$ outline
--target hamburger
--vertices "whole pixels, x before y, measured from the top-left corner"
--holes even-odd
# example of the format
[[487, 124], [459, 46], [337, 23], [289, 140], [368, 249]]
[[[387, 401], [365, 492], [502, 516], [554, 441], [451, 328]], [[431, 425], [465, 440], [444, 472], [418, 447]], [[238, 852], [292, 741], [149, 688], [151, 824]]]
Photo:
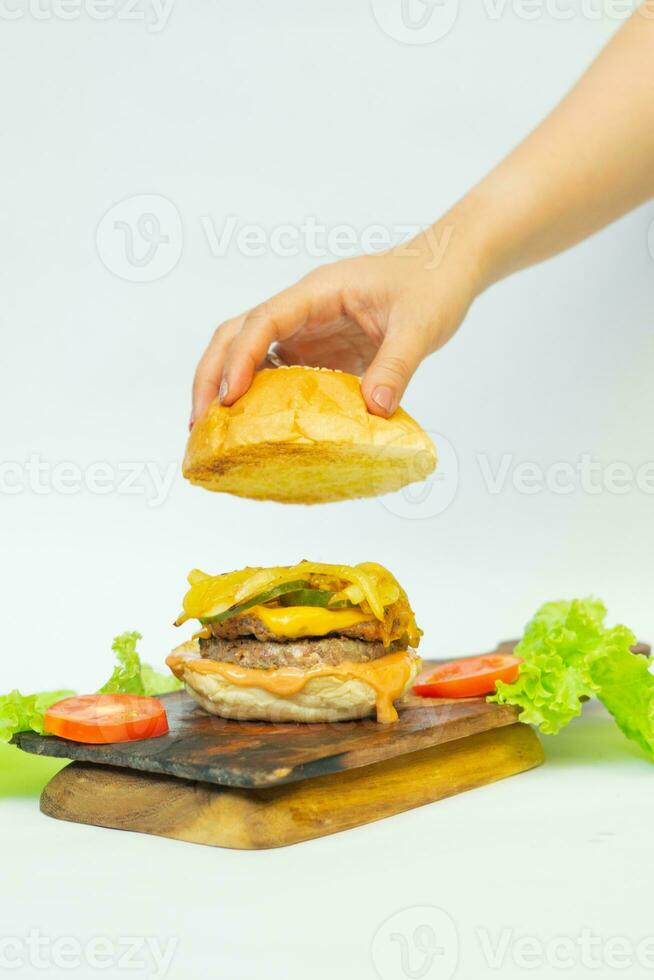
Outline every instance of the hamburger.
[[291, 567], [253, 568], [213, 576], [194, 569], [187, 578], [190, 585], [176, 626], [197, 619], [201, 627], [192, 639], [171, 652], [166, 662], [194, 699], [209, 713], [232, 719], [287, 722], [326, 722], [356, 719], [374, 715], [381, 724], [397, 721], [395, 702], [406, 692], [419, 672], [420, 660], [415, 651], [421, 635], [406, 594], [389, 571], [379, 564], [333, 565], [303, 561]]
[[361, 392], [360, 379], [353, 375], [328, 369], [293, 366], [258, 371], [249, 390], [230, 408], [215, 400], [193, 426], [184, 458], [183, 475], [192, 483], [207, 489], [255, 499], [308, 504], [385, 494], [426, 478], [437, 466], [434, 445], [418, 423], [400, 408], [388, 419], [369, 414]]

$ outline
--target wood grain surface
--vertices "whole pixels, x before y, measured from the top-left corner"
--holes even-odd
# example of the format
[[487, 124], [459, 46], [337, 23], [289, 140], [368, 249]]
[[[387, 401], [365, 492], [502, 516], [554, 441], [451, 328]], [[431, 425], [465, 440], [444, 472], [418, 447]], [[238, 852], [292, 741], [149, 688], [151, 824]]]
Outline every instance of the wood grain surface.
[[75, 761], [53, 778], [42, 794], [41, 809], [45, 814], [59, 819], [222, 847], [258, 849], [289, 845], [360, 826], [506, 777], [539, 765], [543, 759], [541, 744], [531, 728], [518, 723], [432, 746], [371, 765], [263, 789], [243, 789]]
[[[285, 724], [229, 721], [207, 714], [184, 692], [163, 696], [171, 731], [165, 736], [148, 740], [104, 745], [85, 745], [50, 736], [24, 733], [16, 737], [17, 744], [24, 750], [32, 753], [173, 776], [186, 779], [237, 787], [267, 787], [321, 776], [384, 761], [395, 757], [512, 724], [517, 720], [517, 708], [487, 703], [484, 699], [448, 700], [419, 698], [409, 694], [398, 704], [399, 722], [383, 726], [372, 719], [326, 724]], [[425, 662], [423, 671], [428, 672], [435, 665]]]

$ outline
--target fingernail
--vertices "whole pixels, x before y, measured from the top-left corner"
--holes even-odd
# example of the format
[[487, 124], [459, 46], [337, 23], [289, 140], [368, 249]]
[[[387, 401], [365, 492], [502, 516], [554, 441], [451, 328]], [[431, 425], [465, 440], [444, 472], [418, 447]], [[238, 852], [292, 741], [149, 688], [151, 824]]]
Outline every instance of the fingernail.
[[226, 378], [223, 378], [220, 385], [218, 396], [220, 403], [223, 403], [227, 395], [228, 391], [228, 383]]
[[191, 431], [194, 425], [195, 420], [192, 414], [191, 416], [188, 425], [189, 432]]
[[371, 398], [384, 412], [391, 414], [394, 408], [394, 402], [395, 400], [393, 391], [387, 386], [378, 386], [373, 390]]

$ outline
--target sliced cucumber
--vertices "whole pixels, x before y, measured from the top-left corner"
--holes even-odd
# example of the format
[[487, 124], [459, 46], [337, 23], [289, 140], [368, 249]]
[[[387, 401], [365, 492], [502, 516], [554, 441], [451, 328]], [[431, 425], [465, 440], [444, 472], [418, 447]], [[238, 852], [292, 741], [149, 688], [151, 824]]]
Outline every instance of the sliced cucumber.
[[242, 603], [234, 605], [215, 616], [200, 617], [200, 622], [205, 625], [223, 622], [257, 605], [263, 604], [288, 593], [301, 591], [310, 590], [310, 582], [303, 580], [297, 580], [280, 584], [254, 596]]

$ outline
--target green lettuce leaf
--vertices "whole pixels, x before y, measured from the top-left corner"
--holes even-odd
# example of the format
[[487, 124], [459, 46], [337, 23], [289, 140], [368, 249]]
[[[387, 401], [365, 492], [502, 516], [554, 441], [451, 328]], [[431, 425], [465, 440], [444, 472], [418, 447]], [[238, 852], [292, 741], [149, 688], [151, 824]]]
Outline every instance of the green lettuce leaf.
[[155, 696], [183, 688], [183, 684], [172, 675], [167, 675], [157, 672], [150, 665], [142, 663], [136, 649], [138, 641], [142, 638], [139, 632], [125, 632], [114, 639], [111, 649], [115, 652], [118, 663], [109, 679], [100, 689], [100, 693], [126, 693]]
[[143, 694], [143, 685], [141, 677], [141, 661], [136, 649], [137, 642], [142, 638], [139, 632], [126, 632], [114, 638], [112, 649], [116, 655], [117, 663], [109, 680], [99, 689], [99, 693], [110, 693]]
[[[157, 672], [150, 665], [142, 663], [135, 647], [142, 636], [136, 632], [126, 632], [115, 638], [112, 647], [118, 662], [110, 678], [100, 689], [99, 693], [126, 693], [156, 696], [183, 688], [183, 684], [173, 676]], [[77, 693], [70, 690], [63, 690], [26, 695], [16, 690], [0, 697], [0, 743], [7, 742], [17, 733], [31, 730], [43, 735], [43, 723], [45, 711], [53, 704]]]
[[606, 645], [605, 656], [594, 661], [592, 668], [592, 677], [599, 687], [599, 697], [625, 735], [640, 745], [649, 755], [654, 757], [654, 676], [651, 672], [653, 661], [644, 656], [632, 654], [629, 648], [634, 642], [632, 633], [623, 627], [616, 627]]
[[518, 678], [512, 685], [498, 681], [495, 694], [487, 700], [503, 704], [511, 704], [521, 708], [520, 721], [536, 725], [544, 734], [554, 734], [580, 713], [583, 700], [596, 696], [603, 702], [623, 732], [654, 757], [654, 677], [651, 672], [652, 660], [630, 652], [636, 638], [631, 631], [620, 625], [610, 628], [605, 627], [606, 607], [594, 597], [581, 600], [551, 602], [543, 605], [528, 626], [514, 653], [523, 658]]
[[17, 689], [8, 694], [0, 697], [0, 742], [8, 742], [15, 733], [30, 730], [42, 734], [45, 711], [53, 704], [75, 693], [65, 690], [28, 695], [22, 695]]
[[156, 696], [182, 689], [185, 685], [172, 674], [165, 674], [157, 671], [147, 663], [143, 663], [141, 667], [141, 676], [144, 694], [151, 696]]

